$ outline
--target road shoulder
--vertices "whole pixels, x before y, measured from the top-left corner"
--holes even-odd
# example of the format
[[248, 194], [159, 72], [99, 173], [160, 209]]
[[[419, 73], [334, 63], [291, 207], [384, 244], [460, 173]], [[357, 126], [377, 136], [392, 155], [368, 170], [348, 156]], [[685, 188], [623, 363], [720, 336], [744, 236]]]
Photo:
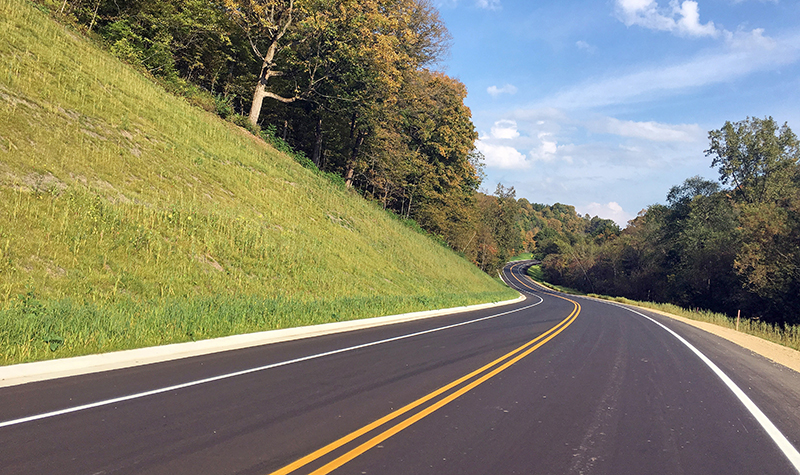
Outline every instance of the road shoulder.
[[764, 357], [774, 362], [782, 365], [800, 373], [800, 351], [795, 350], [763, 339], [755, 336], [736, 331], [736, 330], [719, 326], [711, 323], [693, 320], [666, 312], [645, 307], [630, 305], [631, 307], [665, 316], [700, 329], [712, 334], [716, 335]]

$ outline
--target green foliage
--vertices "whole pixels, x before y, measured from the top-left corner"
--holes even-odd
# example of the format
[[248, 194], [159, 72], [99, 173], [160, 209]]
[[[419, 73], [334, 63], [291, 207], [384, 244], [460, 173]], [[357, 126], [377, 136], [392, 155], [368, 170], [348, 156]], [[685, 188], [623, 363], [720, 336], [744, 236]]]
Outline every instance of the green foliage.
[[785, 122], [780, 128], [771, 116], [765, 119], [751, 118], [736, 123], [726, 122], [722, 129], [709, 131], [710, 148], [706, 152], [706, 156], [713, 156], [712, 167], [719, 168], [720, 180], [724, 184], [733, 184], [735, 196], [748, 203], [760, 203], [772, 201], [785, 196], [800, 157], [800, 142]]
[[0, 132], [0, 355], [8, 363], [201, 338], [237, 332], [451, 305], [513, 297], [513, 293], [442, 246], [388, 217], [382, 208], [331, 184], [328, 177], [301, 166], [260, 139], [166, 92], [138, 69], [125, 65], [21, 0], [0, 0]]
[[[710, 147], [706, 155], [713, 155], [712, 166], [719, 168], [721, 184], [734, 186], [726, 191], [720, 184], [695, 176], [672, 188], [667, 196], [668, 205], [653, 205], [641, 214], [616, 238], [594, 242], [594, 246], [561, 248], [549, 244], [543, 266], [545, 277], [551, 281], [589, 291], [649, 301], [667, 302], [690, 308], [701, 308], [733, 315], [739, 310], [750, 317], [781, 326], [800, 323], [800, 203], [800, 156], [797, 138], [786, 123], [780, 128], [771, 117], [764, 119], [749, 118], [737, 123], [726, 122], [724, 128], [709, 132]], [[555, 231], [539, 232], [537, 243], [557, 241]]]
[[268, 298], [258, 295], [234, 295], [216, 294], [182, 298], [170, 297], [143, 301], [125, 297], [111, 301], [95, 302], [72, 298], [56, 300], [39, 298], [31, 291], [0, 306], [0, 365], [113, 351], [197, 340], [244, 333], [365, 318], [498, 300], [508, 297], [497, 292], [440, 294], [328, 297], [311, 300], [278, 297]]

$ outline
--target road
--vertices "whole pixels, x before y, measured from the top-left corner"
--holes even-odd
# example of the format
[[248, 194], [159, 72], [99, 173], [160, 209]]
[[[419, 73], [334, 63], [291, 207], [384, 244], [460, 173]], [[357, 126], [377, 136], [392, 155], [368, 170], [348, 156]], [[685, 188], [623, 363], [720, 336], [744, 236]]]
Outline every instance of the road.
[[[724, 474], [736, 473], [781, 474], [798, 473], [795, 447], [800, 447], [800, 375], [715, 336], [664, 317], [593, 300], [556, 294], [540, 288], [524, 276], [524, 262], [504, 268], [505, 280], [529, 297], [525, 302], [499, 308], [251, 348], [126, 369], [0, 388], [0, 474], [255, 474], [288, 473], [405, 474]], [[685, 343], [693, 346], [719, 369], [719, 375]], [[738, 388], [755, 409], [747, 408], [733, 388]]]

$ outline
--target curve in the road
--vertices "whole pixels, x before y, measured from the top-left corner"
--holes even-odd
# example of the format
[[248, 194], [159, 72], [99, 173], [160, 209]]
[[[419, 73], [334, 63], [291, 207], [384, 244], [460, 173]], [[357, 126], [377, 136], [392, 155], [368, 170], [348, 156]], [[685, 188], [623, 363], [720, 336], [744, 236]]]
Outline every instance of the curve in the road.
[[[601, 303], [618, 307], [624, 309], [642, 317], [662, 328], [687, 347], [705, 364], [710, 368], [713, 372], [736, 397], [761, 426], [793, 466], [800, 474], [800, 453], [788, 440], [785, 436], [753, 401], [747, 396], [745, 392], [734, 383], [729, 376], [725, 373], [703, 353], [671, 329], [650, 317], [629, 307], [601, 300], [593, 299]], [[527, 286], [519, 278], [512, 273], [511, 275], [521, 284]], [[557, 295], [548, 290], [551, 295]]]
[[[269, 475], [286, 475], [315, 461], [341, 447], [394, 420], [468, 381], [484, 373], [481, 377], [475, 380], [409, 417], [388, 428], [361, 444], [314, 471], [310, 475], [324, 475], [333, 471], [389, 438], [428, 416], [507, 369], [545, 344], [573, 323], [580, 313], [581, 308], [579, 303], [563, 296], [553, 295], [556, 297], [571, 302], [574, 306], [573, 310], [566, 318], [537, 337], [484, 366], [371, 423], [280, 469]], [[522, 288], [512, 285], [518, 290], [536, 290], [512, 274], [513, 277]], [[515, 264], [511, 269], [519, 265]]]

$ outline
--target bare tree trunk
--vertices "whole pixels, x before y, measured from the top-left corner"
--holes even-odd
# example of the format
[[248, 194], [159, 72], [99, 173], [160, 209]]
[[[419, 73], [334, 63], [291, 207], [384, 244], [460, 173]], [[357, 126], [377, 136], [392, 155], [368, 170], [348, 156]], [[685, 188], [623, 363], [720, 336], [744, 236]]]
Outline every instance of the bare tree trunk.
[[352, 187], [352, 184], [354, 172], [354, 168], [360, 147], [364, 140], [366, 134], [359, 132], [355, 142], [349, 162], [345, 178], [346, 186], [348, 188]]
[[262, 65], [262, 69], [255, 89], [249, 115], [250, 124], [257, 125], [263, 103], [263, 99], [267, 96], [267, 92], [266, 88], [268, 80], [272, 76], [271, 71], [272, 60], [273, 60], [277, 44], [274, 42], [270, 47]]
[[88, 31], [91, 32], [96, 20], [99, 7], [100, 3], [100, 0], [98, 0], [95, 7], [92, 19], [90, 23]]
[[322, 117], [320, 116], [317, 122], [315, 134], [315, 144], [312, 156], [312, 161], [319, 169], [321, 160], [323, 138], [322, 133]]
[[[251, 107], [249, 114], [249, 120], [253, 125], [257, 125], [261, 110], [264, 98], [269, 97], [285, 103], [289, 103], [294, 101], [299, 97], [285, 98], [273, 93], [267, 91], [267, 84], [270, 78], [282, 74], [272, 70], [273, 62], [278, 49], [278, 44], [292, 23], [293, 1], [290, 1], [286, 22], [272, 40], [263, 59], [262, 66], [257, 85], [256, 86]], [[260, 56], [259, 52], [255, 45], [251, 39], [251, 45], [256, 54]]]

